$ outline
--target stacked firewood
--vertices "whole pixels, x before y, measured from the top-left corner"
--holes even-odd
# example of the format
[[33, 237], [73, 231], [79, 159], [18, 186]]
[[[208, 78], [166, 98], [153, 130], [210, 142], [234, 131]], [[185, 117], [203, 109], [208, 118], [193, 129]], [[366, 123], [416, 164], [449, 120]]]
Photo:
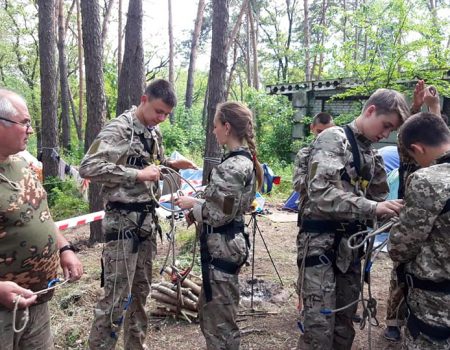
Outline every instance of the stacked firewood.
[[[196, 319], [198, 315], [198, 300], [201, 288], [201, 279], [190, 274], [182, 280], [180, 291], [179, 287], [180, 284], [175, 281], [162, 281], [158, 283], [152, 283], [152, 289], [151, 298], [155, 299], [157, 303], [151, 313], [154, 316], [174, 316], [178, 318], [182, 318], [191, 323], [193, 319]], [[170, 267], [166, 267], [163, 271], [173, 279], [173, 269]]]

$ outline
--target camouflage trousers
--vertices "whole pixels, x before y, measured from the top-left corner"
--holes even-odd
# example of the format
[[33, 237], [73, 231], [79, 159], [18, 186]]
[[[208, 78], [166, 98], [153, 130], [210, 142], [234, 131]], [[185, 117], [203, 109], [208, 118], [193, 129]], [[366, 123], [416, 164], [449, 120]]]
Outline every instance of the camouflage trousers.
[[[12, 324], [13, 320], [13, 312], [8, 310], [0, 309], [0, 350], [50, 350], [54, 349], [53, 338], [50, 327], [50, 316], [47, 302], [29, 307], [29, 320], [24, 330], [18, 333], [14, 332]], [[24, 314], [24, 310], [17, 310], [16, 319], [16, 328], [20, 329], [23, 324], [22, 318]]]
[[202, 290], [199, 301], [199, 317], [201, 330], [206, 340], [206, 345], [208, 350], [235, 350], [239, 349], [240, 343], [240, 332], [236, 321], [236, 317], [240, 299], [239, 288], [238, 275], [232, 275], [230, 279], [226, 281], [211, 280], [212, 298], [211, 302], [206, 302], [204, 291]]
[[404, 340], [402, 346], [402, 350], [437, 350], [450, 349], [450, 337], [445, 341], [439, 341], [433, 340], [429, 338], [422, 334], [420, 334], [415, 340], [411, 335], [406, 326], [405, 329], [405, 335]]
[[[89, 346], [91, 350], [114, 349], [123, 323], [124, 323], [124, 350], [135, 350], [144, 349], [144, 343], [147, 331], [147, 316], [145, 310], [146, 299], [150, 291], [152, 272], [152, 260], [156, 252], [156, 237], [139, 242], [137, 252], [133, 253], [134, 239], [111, 241], [105, 244], [102, 257], [104, 272], [104, 295], [99, 301], [94, 310], [94, 319], [89, 338]], [[131, 295], [131, 303], [129, 298]]]
[[398, 264], [394, 262], [393, 268], [391, 272], [391, 277], [390, 281], [389, 294], [387, 302], [386, 319], [386, 326], [392, 326], [399, 327], [404, 326], [407, 313], [407, 309], [406, 304], [404, 301], [405, 289], [405, 285], [402, 283], [398, 283], [396, 271]]
[[302, 350], [350, 350], [352, 345], [355, 334], [352, 318], [355, 313], [357, 308], [357, 304], [336, 313], [329, 315], [322, 314], [320, 310], [324, 308], [333, 309], [344, 307], [357, 299], [359, 295], [360, 289], [361, 267], [360, 262], [352, 263], [346, 273], [336, 273], [335, 269], [332, 264], [314, 266], [305, 268], [302, 287], [303, 315], [303, 320], [304, 334], [300, 336], [297, 349]]

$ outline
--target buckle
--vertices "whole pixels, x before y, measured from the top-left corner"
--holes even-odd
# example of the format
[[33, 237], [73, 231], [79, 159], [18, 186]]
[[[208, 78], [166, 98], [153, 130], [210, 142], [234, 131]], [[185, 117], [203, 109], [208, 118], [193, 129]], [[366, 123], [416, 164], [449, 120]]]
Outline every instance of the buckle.
[[339, 224], [340, 224], [342, 228], [336, 228], [336, 231], [342, 232], [346, 232], [347, 230], [348, 225], [349, 227], [349, 223], [347, 222], [339, 222]]
[[320, 254], [318, 258], [320, 262], [324, 265], [331, 265], [331, 260], [324, 254]]
[[152, 204], [145, 204], [144, 210], [142, 211], [149, 213], [151, 213], [154, 207], [154, 205]]
[[405, 273], [405, 278], [406, 284], [407, 284], [409, 288], [414, 288], [413, 277], [411, 274], [407, 273]]
[[127, 162], [129, 165], [136, 166], [137, 158], [132, 156], [129, 156], [127, 160]]

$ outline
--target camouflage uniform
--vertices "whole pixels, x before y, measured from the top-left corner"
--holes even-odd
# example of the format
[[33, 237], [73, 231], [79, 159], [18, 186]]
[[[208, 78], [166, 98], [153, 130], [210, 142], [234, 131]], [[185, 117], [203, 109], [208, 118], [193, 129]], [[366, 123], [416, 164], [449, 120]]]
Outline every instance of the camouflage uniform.
[[[151, 205], [150, 188], [158, 197], [159, 185], [153, 182], [136, 182], [137, 172], [148, 164], [166, 164], [161, 143], [162, 139], [157, 127], [148, 129], [135, 116], [136, 106], [116, 118], [103, 128], [85, 156], [80, 167], [80, 175], [103, 185], [102, 189], [103, 197], [108, 202], [102, 224], [106, 242], [103, 249], [102, 260], [104, 288], [104, 295], [94, 309], [94, 320], [89, 339], [90, 349], [114, 349], [123, 320], [125, 325], [124, 341], [125, 349], [143, 349], [147, 328], [147, 318], [144, 308], [150, 289], [152, 273], [152, 260], [156, 253], [156, 234], [158, 227], [156, 215]], [[123, 209], [124, 205], [140, 205], [148, 209]]]
[[[17, 156], [10, 156], [8, 160], [0, 163], [0, 281], [13, 281], [22, 287], [37, 291], [47, 288], [48, 282], [56, 277], [59, 263], [56, 232], [56, 228], [49, 211], [47, 200], [47, 195], [36, 175], [31, 169], [24, 158]], [[0, 349], [22, 348], [27, 349], [53, 349], [53, 341], [50, 328], [50, 321], [47, 302], [53, 297], [53, 292], [48, 292], [38, 297], [37, 304], [29, 307], [30, 321], [22, 332], [14, 333], [12, 326], [12, 312], [0, 306]], [[17, 328], [21, 328], [20, 315], [24, 311], [18, 311]]]
[[[212, 296], [212, 301], [207, 301], [204, 281], [199, 303], [200, 326], [206, 339], [207, 349], [234, 350], [239, 348], [240, 342], [240, 333], [236, 320], [236, 316], [239, 303], [239, 293], [238, 270], [235, 274], [224, 272], [215, 262], [221, 260], [240, 266], [245, 262], [248, 254], [248, 237], [244, 227], [244, 213], [249, 207], [255, 196], [255, 178], [253, 161], [242, 155], [235, 155], [225, 159], [222, 163], [212, 170], [209, 183], [205, 190], [205, 201], [197, 204], [193, 207], [193, 215], [196, 221], [204, 226], [201, 239], [205, 239], [205, 245], [211, 258], [206, 271], [206, 277], [209, 273]], [[222, 228], [233, 224], [241, 229], [235, 230], [231, 233], [218, 232]], [[242, 147], [233, 152], [249, 152], [247, 148]]]
[[[417, 171], [408, 178], [405, 200], [405, 206], [400, 214], [400, 221], [391, 228], [389, 247], [389, 254], [396, 263], [405, 263], [406, 280], [408, 284], [408, 290], [407, 302], [410, 313], [405, 333], [404, 348], [421, 350], [434, 349], [450, 349], [450, 292], [444, 290], [443, 283], [447, 283], [447, 290], [450, 284], [450, 178], [450, 152], [447, 152], [437, 159], [437, 164]], [[433, 327], [439, 327], [448, 334], [446, 339], [437, 339], [422, 332], [416, 332], [413, 322], [415, 318], [427, 325]], [[437, 290], [431, 291], [429, 286], [436, 282]]]
[[[387, 302], [386, 315], [386, 326], [402, 327], [405, 323], [407, 309], [405, 304], [403, 303], [405, 291], [405, 284], [398, 280], [396, 271], [398, 267], [398, 263], [394, 262], [390, 280], [389, 295]], [[398, 150], [400, 162], [399, 173], [399, 181], [398, 198], [403, 199], [405, 195], [405, 184], [409, 176], [414, 172], [420, 168], [420, 167], [408, 153], [402, 142], [400, 135], [398, 136]]]
[[[307, 183], [308, 164], [310, 153], [311, 153], [312, 145], [308, 146], [300, 149], [296, 155], [294, 162], [294, 172], [292, 181], [294, 190], [299, 193], [299, 197], [298, 210], [299, 210], [297, 223], [300, 228], [301, 224], [301, 214], [303, 206], [306, 202], [307, 194]], [[298, 235], [296, 244], [297, 248], [297, 265], [301, 268], [302, 262], [302, 251], [300, 251], [300, 244], [299, 240], [302, 235]], [[302, 293], [301, 290], [302, 286], [303, 274], [302, 270], [300, 268], [296, 289], [300, 299]]]
[[[371, 141], [360, 134], [353, 122], [349, 125], [353, 132], [360, 151], [361, 169], [369, 181], [361, 181], [356, 172], [351, 146], [343, 129], [339, 127], [332, 127], [322, 132], [313, 144], [308, 165], [307, 198], [301, 213], [302, 219], [298, 240], [299, 268], [302, 273], [300, 286], [303, 292], [304, 334], [299, 340], [298, 349], [350, 349], [352, 344], [355, 332], [353, 328], [352, 319], [357, 306], [349, 307], [335, 314], [327, 315], [320, 313], [321, 308], [335, 309], [345, 306], [358, 298], [360, 289], [361, 268], [360, 259], [361, 251], [348, 249], [347, 244], [350, 228], [356, 232], [363, 228], [365, 220], [376, 218], [376, 203], [384, 200], [388, 193], [387, 177], [381, 156], [371, 147]], [[310, 222], [316, 225], [332, 227], [338, 225], [335, 229], [312, 230]], [[308, 261], [318, 260], [310, 265]]]

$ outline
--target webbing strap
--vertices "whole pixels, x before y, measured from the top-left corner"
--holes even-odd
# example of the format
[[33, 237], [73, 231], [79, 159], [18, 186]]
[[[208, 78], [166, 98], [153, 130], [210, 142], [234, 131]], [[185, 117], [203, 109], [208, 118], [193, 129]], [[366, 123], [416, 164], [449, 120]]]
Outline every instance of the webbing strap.
[[349, 125], [345, 125], [343, 129], [350, 144], [352, 153], [354, 166], [358, 177], [361, 177], [361, 158], [359, 148], [354, 134], [352, 130]]

